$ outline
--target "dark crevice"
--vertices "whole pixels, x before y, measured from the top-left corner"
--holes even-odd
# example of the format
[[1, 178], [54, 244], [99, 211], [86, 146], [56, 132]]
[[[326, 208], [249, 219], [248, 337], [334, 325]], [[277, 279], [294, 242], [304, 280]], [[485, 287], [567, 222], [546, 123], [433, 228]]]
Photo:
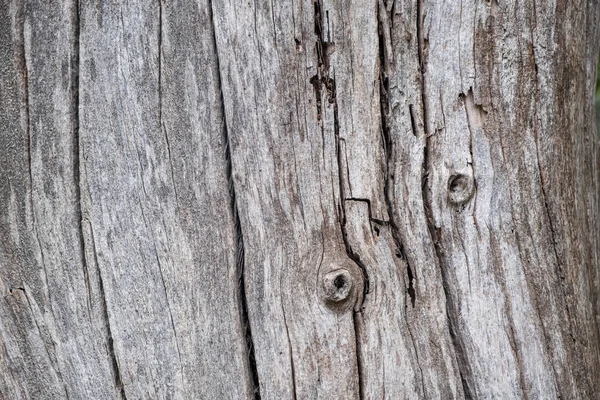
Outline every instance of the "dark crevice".
[[[408, 319], [406, 314], [408, 303], [406, 296], [410, 297], [411, 305], [414, 309], [416, 302], [416, 292], [414, 284], [415, 275], [408, 256], [405, 251], [400, 235], [400, 231], [395, 221], [394, 216], [393, 198], [394, 182], [393, 166], [394, 162], [393, 142], [388, 121], [390, 111], [389, 102], [390, 89], [388, 72], [392, 61], [393, 52], [391, 42], [391, 33], [388, 12], [382, 0], [378, 4], [378, 13], [379, 27], [378, 25], [380, 68], [380, 100], [381, 132], [386, 160], [385, 159], [384, 184], [384, 194], [392, 237], [396, 248], [395, 255], [406, 264], [406, 275], [408, 282], [405, 298], [405, 320], [408, 325]], [[419, 357], [412, 330], [409, 325], [408, 330], [421, 382], [420, 383], [424, 397], [427, 397], [424, 379], [423, 370], [420, 364]], [[416, 128], [413, 113], [412, 104], [409, 108], [412, 132], [416, 136]]]
[[91, 252], [92, 251], [94, 258], [94, 262], [97, 268], [99, 289], [99, 295], [102, 300], [102, 309], [105, 326], [107, 330], [107, 336], [109, 357], [112, 361], [113, 372], [115, 379], [115, 386], [120, 392], [121, 398], [125, 400], [127, 399], [121, 373], [116, 355], [110, 321], [108, 309], [107, 299], [104, 287], [104, 282], [97, 255], [97, 251], [95, 245], [95, 239], [91, 222], [90, 224], [90, 242], [92, 246]]
[[110, 356], [112, 360], [113, 370], [115, 378], [115, 383], [116, 387], [120, 392], [122, 399], [127, 399], [121, 373], [116, 355], [114, 346], [114, 342], [109, 319], [108, 312], [108, 307], [106, 301], [106, 295], [104, 289], [103, 280], [100, 273], [99, 276], [99, 285], [100, 295], [103, 299], [103, 304], [104, 316], [108, 333], [108, 349]]
[[[471, 120], [469, 113], [467, 104], [465, 102], [465, 107], [467, 119], [467, 123], [469, 131], [469, 148], [470, 162], [467, 162], [467, 165], [470, 165], [473, 169], [473, 174], [475, 177], [475, 169], [473, 163], [474, 163], [473, 150], [473, 130]], [[469, 95], [474, 106], [474, 102], [472, 99], [473, 94], [472, 93], [472, 87], [469, 92]], [[475, 204], [476, 206], [476, 194], [474, 194], [474, 209], [476, 209]], [[480, 113], [484, 109], [479, 105]], [[478, 222], [474, 219], [475, 225]], [[475, 184], [475, 192], [477, 188]]]
[[[319, 67], [325, 75], [329, 69], [329, 55], [334, 45], [334, 43], [330, 41], [330, 32], [328, 31], [327, 39], [324, 37], [323, 26], [323, 15], [320, 0], [314, 0], [313, 4], [314, 8], [314, 32], [317, 37], [316, 46], [317, 56]], [[329, 27], [329, 20], [328, 11], [326, 11], [327, 24]]]
[[[28, 165], [31, 190], [33, 193], [32, 152], [32, 145], [30, 123], [30, 109], [29, 86], [28, 65], [26, 52], [25, 35], [25, 23], [26, 15], [25, 5], [23, 5], [21, 19], [19, 26], [19, 35], [21, 56], [20, 63], [20, 69], [22, 77], [23, 89], [23, 98], [25, 110], [27, 151], [27, 161]], [[30, 199], [33, 215], [33, 195]]]
[[446, 300], [446, 309], [450, 334], [457, 359], [457, 364], [465, 399], [474, 399], [474, 382], [473, 375], [470, 369], [464, 344], [458, 330], [458, 311], [455, 300], [451, 294], [447, 269], [447, 264], [440, 242], [439, 231], [435, 226], [431, 207], [432, 201], [430, 191], [427, 186], [427, 181], [429, 174], [429, 159], [430, 137], [428, 126], [425, 93], [425, 51], [426, 41], [423, 30], [424, 11], [423, 6], [423, 0], [417, 0], [417, 21], [418, 55], [419, 67], [421, 75], [420, 83], [421, 87], [421, 102], [424, 125], [424, 150], [422, 173], [422, 190], [423, 202], [428, 228], [442, 277], [442, 282]]
[[[423, 26], [423, 21], [424, 17], [423, 12], [423, 0], [417, 0], [417, 24], [416, 28], [417, 34], [417, 54], [420, 74], [421, 98], [421, 103], [425, 137], [428, 138], [427, 116], [427, 112], [425, 98], [425, 84], [424, 80], [425, 70], [425, 41], [428, 40], [424, 37]], [[426, 167], [425, 160], [424, 163], [424, 167]], [[427, 155], [427, 151], [425, 151], [425, 155]]]
[[359, 392], [359, 400], [365, 399], [364, 386], [362, 378], [364, 374], [364, 367], [362, 357], [362, 347], [360, 338], [359, 334], [360, 330], [359, 326], [362, 326], [362, 311], [358, 311], [353, 313], [353, 324], [355, 332], [355, 337], [356, 355], [358, 375], [357, 377]]
[[[323, 105], [323, 90], [327, 96], [327, 101], [329, 105], [333, 105], [336, 101], [335, 84], [334, 79], [329, 77], [329, 54], [333, 51], [334, 43], [330, 41], [330, 33], [325, 39], [322, 24], [322, 20], [323, 16], [319, 0], [313, 2], [314, 10], [314, 32], [317, 38], [315, 45], [317, 61], [317, 72], [309, 81], [313, 86], [315, 94], [317, 110], [317, 120], [322, 121]], [[328, 14], [326, 10], [325, 14], [329, 25]]]
[[418, 137], [417, 129], [415, 120], [414, 115], [414, 111], [413, 106], [411, 103], [409, 106], [409, 111], [411, 123], [411, 128], [412, 132], [415, 137]]
[[[122, 399], [127, 399], [121, 373], [116, 355], [110, 321], [109, 322], [108, 307], [106, 300], [106, 295], [104, 289], [103, 279], [102, 278], [101, 273], [99, 273], [99, 287], [100, 295], [103, 300], [103, 305], [104, 317], [108, 334], [108, 349], [110, 357], [112, 361], [113, 371], [115, 378], [115, 386], [120, 392]], [[94, 256], [96, 254], [94, 248]]]
[[[390, 134], [390, 130], [388, 121], [389, 113], [389, 78], [387, 75], [388, 65], [391, 61], [391, 50], [387, 51], [385, 49], [391, 48], [389, 27], [388, 18], [387, 12], [381, 1], [378, 8], [379, 32], [380, 80], [380, 99], [381, 129], [386, 160], [385, 164], [384, 189], [384, 194], [389, 217], [389, 224], [391, 227], [392, 236], [396, 249], [396, 255], [405, 262], [407, 269], [407, 275], [409, 279], [409, 284], [407, 288], [407, 292], [411, 299], [411, 303], [414, 308], [416, 297], [416, 292], [414, 288], [414, 277], [410, 262], [406, 254], [399, 234], [399, 230], [394, 219], [394, 208], [392, 203], [394, 183], [394, 178], [391, 172], [393, 168], [393, 141]], [[413, 134], [416, 134], [416, 130], [412, 105], [409, 108]]]
[[283, 310], [283, 304], [282, 307], [282, 312], [284, 320], [284, 324], [286, 329], [286, 335], [290, 352], [290, 362], [292, 378], [292, 388], [293, 400], [297, 399], [296, 381], [295, 374], [295, 369], [293, 357], [293, 350], [290, 337], [289, 330], [287, 322], [285, 310]]
[[30, 192], [29, 199], [33, 229], [33, 233], [35, 237], [39, 250], [48, 299], [51, 303], [51, 295], [48, 284], [48, 278], [43, 249], [36, 223], [36, 216], [34, 202], [34, 193], [33, 164], [32, 148], [33, 144], [31, 128], [30, 103], [28, 62], [27, 58], [25, 36], [25, 26], [26, 12], [25, 5], [23, 5], [21, 20], [19, 26], [19, 33], [21, 57], [20, 62], [20, 69], [22, 73], [23, 93], [24, 110], [26, 127], [27, 164], [29, 176]]
[[321, 80], [319, 79], [319, 75], [317, 74], [310, 78], [309, 82], [313, 85], [316, 100], [317, 114], [317, 120], [321, 122], [322, 116], [322, 108], [321, 85]]
[[540, 178], [540, 185], [542, 197], [544, 203], [544, 207], [548, 221], [548, 225], [550, 232], [550, 239], [554, 256], [556, 260], [556, 274], [559, 279], [561, 292], [565, 305], [569, 326], [569, 333], [574, 343], [576, 339], [573, 333], [574, 331], [572, 324], [570, 309], [565, 287], [565, 275], [562, 263], [558, 253], [557, 244], [557, 237], [552, 217], [547, 195], [545, 179], [543, 175], [543, 170], [541, 165], [537, 132], [536, 133], [535, 141], [536, 147], [536, 153], [538, 173]]
[[[427, 216], [429, 230], [434, 246], [436, 256], [441, 270], [443, 287], [446, 299], [446, 308], [449, 327], [449, 331], [457, 359], [457, 364], [465, 398], [467, 400], [475, 398], [474, 393], [474, 378], [469, 364], [465, 347], [457, 327], [459, 326], [458, 317], [458, 309], [455, 303], [455, 299], [450, 293], [449, 277], [446, 268], [448, 264], [446, 260], [442, 249], [439, 243], [440, 239], [439, 230], [434, 228], [431, 213], [426, 203], [425, 207]], [[424, 195], [428, 202], [430, 199], [428, 195]]]
[[73, 173], [75, 184], [75, 195], [76, 217], [78, 222], [79, 234], [80, 257], [81, 257], [87, 296], [87, 303], [88, 311], [91, 315], [91, 305], [92, 299], [90, 277], [87, 263], [84, 252], [83, 214], [81, 203], [81, 195], [80, 148], [79, 123], [79, 104], [80, 44], [80, 29], [79, 0], [75, 0], [74, 3], [72, 19], [73, 38], [72, 42], [71, 57], [71, 120], [73, 136]]
[[253, 399], [260, 400], [260, 386], [250, 320], [247, 303], [245, 276], [244, 240], [236, 197], [233, 175], [232, 160], [229, 135], [225, 107], [225, 100], [223, 94], [222, 71], [220, 65], [219, 54], [216, 36], [214, 11], [212, 1], [213, 0], [209, 0], [209, 7], [211, 16], [213, 36], [213, 45], [215, 52], [218, 85], [220, 94], [221, 111], [223, 115], [223, 127], [222, 132], [225, 149], [226, 172], [230, 197], [230, 205], [232, 214], [234, 221], [234, 227], [236, 235], [236, 259], [239, 281], [240, 316], [242, 328], [244, 329], [248, 358], [249, 375], [253, 385]]
[[339, 209], [339, 219], [342, 236], [347, 256], [357, 264], [360, 269], [363, 279], [362, 295], [359, 295], [360, 303], [355, 305], [353, 316], [353, 323], [355, 334], [355, 340], [356, 358], [358, 373], [359, 399], [364, 399], [364, 389], [362, 380], [363, 372], [362, 350], [361, 348], [360, 331], [361, 321], [359, 320], [362, 316], [363, 305], [366, 296], [369, 292], [369, 278], [366, 268], [359, 258], [358, 254], [354, 253], [349, 242], [346, 227], [345, 198], [344, 200], [345, 188], [342, 172], [345, 168], [340, 152], [339, 124], [338, 119], [338, 111], [337, 102], [334, 102], [334, 130], [336, 138], [336, 152], [338, 164], [338, 171], [340, 190], [342, 200]]
[[[73, 171], [75, 182], [76, 210], [78, 222], [81, 257], [87, 294], [88, 310], [91, 314], [92, 297], [88, 263], [85, 255], [85, 238], [83, 226], [83, 218], [81, 188], [81, 175], [80, 118], [79, 112], [80, 102], [80, 31], [81, 27], [80, 12], [80, 0], [75, 0], [73, 10], [73, 36], [71, 56], [71, 120], [73, 132]], [[115, 351], [108, 313], [108, 309], [100, 267], [98, 262], [92, 228], [90, 223], [92, 249], [98, 274], [99, 295], [102, 300], [102, 309], [105, 326], [107, 330], [107, 340], [109, 357], [111, 361], [115, 383], [115, 387], [120, 393], [122, 399], [127, 400]]]
[[[514, 317], [511, 309], [514, 298], [509, 291], [504, 280], [500, 280], [500, 289], [507, 300], [504, 306], [504, 313], [508, 319], [507, 329], [505, 330], [509, 343], [513, 357], [516, 362], [519, 375], [519, 383], [522, 396], [526, 397], [528, 393], [527, 388], [526, 379], [524, 375], [525, 369], [524, 369], [522, 353], [516, 339]], [[501, 265], [502, 261], [500, 257], [499, 243], [494, 234], [488, 238], [494, 265]], [[519, 238], [518, 233], [515, 233], [519, 257], [523, 257], [523, 252]], [[537, 311], [541, 322], [538, 305], [537, 302], [532, 302]], [[544, 335], [546, 331], [542, 323], [541, 328]], [[524, 284], [528, 285], [527, 279]], [[504, 154], [502, 156], [504, 160]]]
[[170, 142], [168, 132], [163, 117], [163, 98], [162, 87], [163, 75], [162, 77], [163, 69], [163, 48], [162, 44], [163, 38], [163, 9], [162, 0], [159, 0], [158, 17], [159, 21], [158, 32], [158, 97], [158, 113], [159, 129], [161, 129], [165, 137], [166, 147], [168, 157], [171, 181], [172, 182], [176, 205], [176, 211], [179, 212], [179, 198], [175, 181]]
[[408, 294], [409, 295], [411, 299], [411, 303], [413, 308], [415, 307], [416, 295], [414, 287], [414, 279], [412, 269], [408, 263], [407, 264], [407, 273], [409, 281], [409, 286], [407, 290]]
[[254, 386], [254, 400], [260, 399], [260, 388], [253, 340], [247, 304], [245, 277], [244, 248], [244, 240], [237, 205], [234, 185], [232, 173], [231, 157], [226, 120], [224, 117], [223, 135], [225, 136], [225, 155], [227, 162], [227, 175], [229, 182], [230, 201], [233, 215], [236, 234], [236, 261], [238, 270], [240, 294], [241, 315], [242, 325], [245, 330], [246, 345], [248, 350], [248, 359], [250, 371], [250, 376]]
[[359, 399], [364, 399], [364, 387], [362, 379], [364, 366], [363, 365], [360, 332], [363, 305], [366, 295], [369, 291], [369, 279], [367, 271], [358, 254], [354, 253], [348, 240], [346, 225], [345, 200], [346, 190], [342, 171], [346, 170], [341, 153], [341, 148], [340, 144], [343, 139], [340, 138], [337, 100], [335, 96], [336, 91], [335, 80], [325, 77], [325, 79], [329, 79], [332, 96], [330, 98], [333, 106], [334, 118], [334, 131], [339, 183], [340, 193], [342, 199], [338, 207], [339, 220], [342, 237], [347, 256], [356, 263], [361, 272], [363, 280], [362, 294], [358, 296], [357, 303], [354, 308], [353, 317], [353, 322], [355, 341], [356, 360], [358, 372], [357, 378], [359, 390]]

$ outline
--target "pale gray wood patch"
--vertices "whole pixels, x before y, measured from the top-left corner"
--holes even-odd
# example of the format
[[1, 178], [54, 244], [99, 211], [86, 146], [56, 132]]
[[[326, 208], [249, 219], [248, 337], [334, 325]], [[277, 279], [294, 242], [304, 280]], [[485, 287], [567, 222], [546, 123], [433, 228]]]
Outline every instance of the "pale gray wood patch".
[[45, 2], [29, 1], [25, 2], [2, 2], [0, 14], [2, 21], [2, 96], [2, 179], [2, 249], [0, 253], [2, 300], [0, 304], [2, 363], [0, 397], [9, 399], [30, 398], [85, 398], [94, 395], [100, 398], [114, 398], [117, 394], [112, 373], [112, 362], [106, 347], [108, 341], [101, 316], [97, 311], [98, 294], [86, 270], [83, 258], [78, 192], [77, 115], [77, 87], [76, 10], [71, 2], [49, 4]]
[[[549, 4], [493, 1], [469, 5], [435, 2], [425, 5], [424, 40], [425, 46], [424, 93], [428, 142], [427, 188], [432, 230], [444, 277], [451, 328], [454, 334], [466, 394], [476, 398], [509, 397], [537, 397], [587, 398], [598, 391], [598, 381], [590, 378], [589, 372], [597, 367], [599, 358], [598, 325], [593, 319], [598, 310], [592, 299], [597, 296], [598, 246], [584, 238], [580, 232], [586, 231], [597, 241], [597, 210], [592, 223], [587, 210], [598, 209], [595, 163], [599, 141], [581, 115], [570, 110], [591, 105], [584, 97], [592, 82], [581, 69], [591, 47], [597, 54], [597, 28], [590, 21], [598, 18], [598, 3], [588, 2], [587, 10], [570, 3]], [[454, 202], [452, 191], [460, 191], [473, 184], [472, 196]], [[592, 167], [583, 172], [582, 164]]]
[[91, 5], [82, 7], [81, 50], [81, 150], [88, 202], [84, 214], [93, 229], [93, 245], [103, 283], [118, 372], [127, 398], [248, 398], [252, 392], [240, 309], [236, 252], [236, 239], [226, 172], [225, 144], [210, 12], [207, 7], [196, 9], [195, 4], [138, 2], [125, 5], [103, 4], [101, 8]]
[[600, 6], [597, 0], [562, 2], [386, 0], [337, 2], [327, 0], [260, 2], [166, 0], [118, 2], [3, 0], [0, 11], [0, 399], [221, 398], [350, 398], [381, 399], [594, 398], [600, 389], [596, 374], [600, 367], [600, 147], [591, 116], [600, 37]]

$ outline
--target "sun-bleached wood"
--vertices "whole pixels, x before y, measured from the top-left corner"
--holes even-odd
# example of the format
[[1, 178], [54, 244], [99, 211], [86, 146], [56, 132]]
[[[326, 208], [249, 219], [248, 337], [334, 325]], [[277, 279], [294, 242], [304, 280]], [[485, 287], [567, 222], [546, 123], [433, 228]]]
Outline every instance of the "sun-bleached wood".
[[135, 399], [142, 398], [383, 399], [594, 398], [600, 389], [596, 374], [600, 367], [600, 142], [594, 126], [593, 103], [600, 36], [599, 1], [481, 1], [385, 0], [335, 2], [328, 0], [261, 2], [167, 0], [119, 2], [0, 0], [0, 399]]

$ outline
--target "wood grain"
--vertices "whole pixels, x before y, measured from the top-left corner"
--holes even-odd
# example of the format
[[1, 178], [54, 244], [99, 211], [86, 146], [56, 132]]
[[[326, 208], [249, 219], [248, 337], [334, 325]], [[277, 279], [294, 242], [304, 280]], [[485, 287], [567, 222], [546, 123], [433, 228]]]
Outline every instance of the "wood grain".
[[593, 399], [600, 390], [596, 372], [600, 367], [600, 147], [592, 115], [600, 36], [600, 7], [597, 0], [549, 3], [487, 0], [468, 2], [418, 0], [233, 2], [226, 0], [178, 0], [117, 2], [6, 0], [0, 5], [0, 399], [228, 398], [265, 399], [444, 399], [535, 398]]
[[2, 2], [2, 85], [2, 173], [2, 248], [0, 252], [2, 299], [0, 308], [2, 361], [0, 397], [9, 399], [28, 398], [85, 398], [95, 394], [101, 398], [114, 398], [117, 393], [112, 374], [112, 362], [107, 350], [108, 338], [99, 308], [97, 286], [85, 267], [80, 226], [77, 141], [77, 85], [76, 10], [71, 2], [50, 4], [44, 2]]
[[88, 204], [84, 215], [89, 221], [93, 249], [102, 280], [120, 380], [127, 398], [247, 398], [252, 392], [240, 309], [236, 255], [236, 237], [227, 179], [223, 122], [216, 71], [216, 63], [209, 10], [193, 8], [192, 4], [135, 2], [127, 5], [104, 4], [100, 10], [93, 4], [82, 8], [81, 51], [81, 151]]

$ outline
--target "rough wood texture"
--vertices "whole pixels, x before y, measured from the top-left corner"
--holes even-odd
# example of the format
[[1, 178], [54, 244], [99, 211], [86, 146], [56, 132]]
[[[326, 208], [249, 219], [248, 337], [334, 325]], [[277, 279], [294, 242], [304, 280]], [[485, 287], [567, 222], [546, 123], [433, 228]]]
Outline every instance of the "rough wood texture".
[[98, 269], [101, 278], [118, 378], [126, 398], [249, 398], [251, 390], [239, 299], [236, 257], [236, 234], [227, 181], [223, 123], [209, 10], [177, 2], [163, 4], [141, 1], [127, 4], [82, 5], [80, 41], [80, 126], [83, 220], [87, 224], [92, 256], [87, 261]]
[[2, 210], [0, 263], [1, 267], [0, 288], [2, 292], [0, 319], [1, 350], [0, 397], [8, 399], [29, 398], [86, 398], [93, 393], [102, 398], [115, 398], [116, 392], [104, 321], [98, 310], [100, 297], [93, 279], [85, 268], [80, 222], [77, 143], [77, 84], [76, 9], [70, 4], [48, 4], [36, 1], [16, 4], [3, 1], [1, 5], [1, 96], [1, 181]]
[[419, 0], [232, 2], [225, 0], [186, 0], [117, 2], [0, 0], [0, 399], [279, 398], [451, 399], [524, 398], [593, 399], [600, 390], [600, 229], [600, 147], [592, 116], [600, 34], [600, 6], [597, 0], [534, 2], [479, 0], [474, 2]]
[[450, 320], [466, 395], [478, 398], [509, 397], [543, 398], [551, 395], [563, 398], [587, 398], [600, 392], [598, 379], [593, 374], [600, 362], [597, 297], [598, 293], [598, 138], [590, 121], [593, 93], [593, 71], [598, 42], [598, 4], [594, 2], [521, 3], [492, 1], [468, 7], [438, 2], [424, 5], [423, 42], [424, 86], [428, 163], [427, 192], [431, 228], [444, 277]]

